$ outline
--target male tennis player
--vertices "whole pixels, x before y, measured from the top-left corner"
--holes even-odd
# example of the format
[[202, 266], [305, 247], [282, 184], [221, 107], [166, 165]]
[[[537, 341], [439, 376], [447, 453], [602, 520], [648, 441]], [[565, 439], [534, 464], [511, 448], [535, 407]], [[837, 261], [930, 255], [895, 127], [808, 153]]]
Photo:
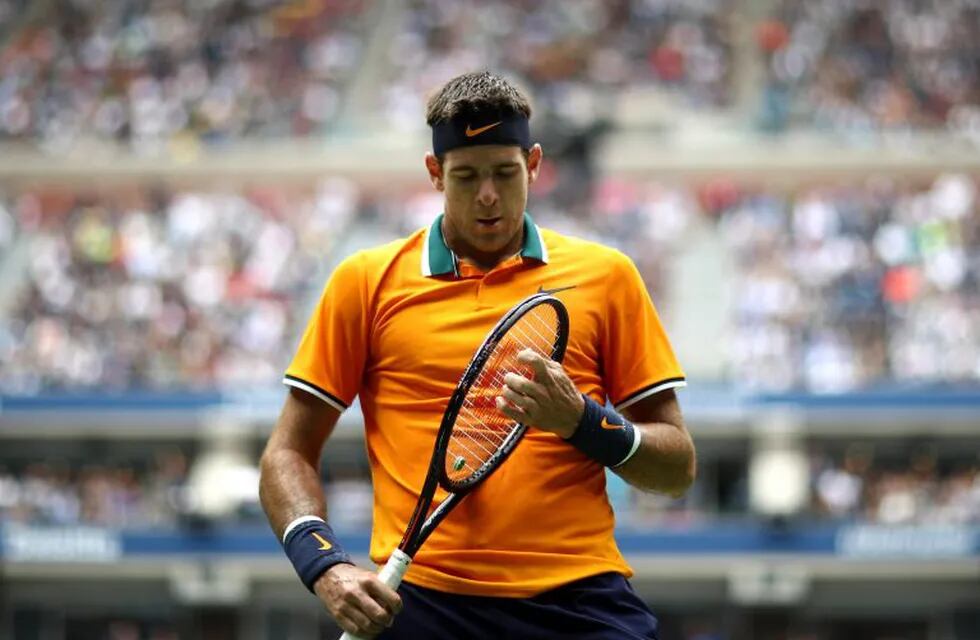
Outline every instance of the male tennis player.
[[[605, 491], [605, 467], [609, 467], [639, 489], [679, 495], [691, 484], [695, 471], [694, 449], [673, 391], [686, 383], [642, 280], [630, 259], [615, 250], [539, 228], [525, 210], [529, 184], [537, 178], [543, 151], [528, 134], [531, 111], [527, 98], [503, 79], [489, 73], [471, 73], [452, 79], [429, 101], [427, 113], [434, 147], [424, 160], [432, 185], [446, 196], [444, 210], [429, 226], [402, 240], [355, 254], [341, 263], [330, 278], [283, 381], [291, 388], [262, 460], [261, 499], [271, 523], [304, 584], [319, 597], [342, 628], [358, 635], [395, 639], [656, 638], [657, 620], [626, 581], [632, 573], [613, 541], [614, 520]], [[474, 351], [501, 315], [524, 297], [541, 290], [554, 292], [569, 309], [571, 332], [563, 366], [527, 352], [522, 356], [535, 375], [508, 374], [496, 405], [506, 415], [533, 426], [507, 462], [444, 520], [417, 554], [397, 593], [380, 582], [372, 568], [355, 567], [328, 523], [318, 471], [321, 450], [341, 413], [360, 395], [374, 489], [371, 559], [380, 565], [397, 546], [418, 498], [444, 407]]]

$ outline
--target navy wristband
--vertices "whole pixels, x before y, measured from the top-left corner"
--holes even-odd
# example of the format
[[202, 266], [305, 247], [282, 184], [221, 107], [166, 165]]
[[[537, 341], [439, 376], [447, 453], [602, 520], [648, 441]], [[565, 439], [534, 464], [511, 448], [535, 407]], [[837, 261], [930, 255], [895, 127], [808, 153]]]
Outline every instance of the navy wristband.
[[313, 593], [315, 581], [328, 569], [337, 564], [345, 563], [352, 564], [350, 556], [344, 551], [329, 525], [319, 519], [300, 523], [287, 534], [283, 546], [286, 554], [304, 585]]
[[585, 408], [581, 419], [574, 433], [567, 441], [593, 459], [609, 467], [616, 467], [626, 462], [639, 447], [640, 434], [636, 427], [613, 409], [605, 407], [584, 394]]

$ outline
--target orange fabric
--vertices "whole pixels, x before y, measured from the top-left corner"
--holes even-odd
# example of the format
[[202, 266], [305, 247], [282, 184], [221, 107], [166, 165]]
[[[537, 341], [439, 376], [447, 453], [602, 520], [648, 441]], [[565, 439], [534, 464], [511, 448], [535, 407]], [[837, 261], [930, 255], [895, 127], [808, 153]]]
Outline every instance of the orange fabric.
[[[287, 383], [306, 384], [334, 403], [345, 407], [359, 394], [365, 421], [366, 441], [375, 490], [371, 558], [380, 565], [398, 545], [419, 495], [443, 411], [462, 371], [488, 331], [510, 307], [541, 288], [575, 287], [555, 294], [569, 307], [570, 337], [564, 366], [579, 389], [603, 403], [608, 395], [614, 403], [664, 386], [683, 386], [683, 376], [639, 275], [629, 258], [611, 249], [541, 229], [548, 263], [518, 255], [486, 273], [461, 263], [459, 274], [424, 276], [420, 267], [429, 230], [422, 230], [401, 241], [358, 253], [344, 261], [331, 277], [287, 374]], [[604, 468], [553, 434], [531, 429], [508, 461], [449, 515], [419, 551], [405, 578], [411, 583], [452, 593], [523, 598], [607, 570], [632, 575], [613, 538], [614, 517], [606, 496]]]

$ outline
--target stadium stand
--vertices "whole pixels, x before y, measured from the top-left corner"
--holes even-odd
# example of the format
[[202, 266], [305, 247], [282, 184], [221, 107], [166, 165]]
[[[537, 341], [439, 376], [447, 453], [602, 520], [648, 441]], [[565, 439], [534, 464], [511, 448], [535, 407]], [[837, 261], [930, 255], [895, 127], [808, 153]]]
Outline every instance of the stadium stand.
[[26, 285], [19, 291], [5, 331], [7, 348], [0, 355], [0, 387], [8, 392], [28, 393], [51, 388], [150, 389], [198, 389], [269, 385], [278, 380], [285, 357], [295, 337], [298, 303], [322, 272], [318, 261], [356, 209], [357, 188], [338, 180], [300, 190], [257, 186], [238, 191], [194, 191], [136, 185], [104, 192], [55, 188], [21, 192], [14, 207], [29, 244]]
[[776, 130], [803, 123], [860, 137], [878, 131], [900, 131], [918, 128], [946, 128], [951, 132], [977, 139], [980, 132], [980, 81], [978, 77], [976, 47], [980, 32], [980, 9], [970, 0], [953, 0], [946, 2], [904, 2], [893, 0], [876, 3], [824, 0], [802, 3], [789, 0], [779, 2], [768, 20], [758, 26], [758, 43], [767, 58], [767, 78], [764, 87], [763, 126]]
[[[980, 218], [976, 178], [964, 175], [944, 175], [921, 185], [888, 178], [870, 178], [859, 184], [809, 185], [790, 195], [747, 191], [730, 208], [720, 213], [719, 226], [735, 250], [738, 267], [732, 366], [733, 378], [748, 387], [775, 390], [802, 386], [817, 392], [840, 392], [892, 382], [975, 384], [980, 376], [980, 314], [980, 272], [974, 257], [980, 247]], [[941, 359], [925, 357], [929, 353], [951, 354]]]
[[323, 133], [339, 113], [344, 87], [357, 68], [364, 29], [364, 1], [294, 3], [278, 9], [268, 2], [147, 2], [136, 0], [107, 3], [60, 1], [48, 2], [7, 39], [0, 61], [0, 137], [34, 143], [52, 152], [63, 152], [88, 139], [123, 142], [137, 152], [155, 152], [174, 144], [223, 144], [242, 137], [305, 136]]
[[[532, 204], [542, 223], [616, 246], [635, 259], [657, 302], [670, 301], [670, 266], [694, 217], [707, 219], [726, 240], [735, 266], [730, 284], [737, 294], [730, 321], [735, 331], [724, 359], [730, 384], [747, 390], [841, 392], [893, 382], [967, 384], [980, 380], [980, 268], [973, 257], [980, 247], [980, 202], [977, 179], [961, 174], [946, 174], [916, 185], [876, 175], [855, 184], [827, 183], [786, 190], [742, 186], [722, 199], [709, 200], [698, 188], [605, 179], [597, 184], [588, 219], [569, 217], [546, 189]], [[296, 312], [319, 287], [317, 258], [330, 247], [332, 231], [373, 207], [395, 234], [419, 228], [440, 204], [418, 189], [376, 197], [337, 180], [306, 194], [273, 188], [220, 192], [175, 191], [137, 186], [108, 193], [26, 192], [18, 196], [18, 225], [29, 231], [29, 283], [14, 306], [7, 343], [16, 346], [0, 354], [4, 368], [0, 386], [8, 391], [59, 388], [227, 388], [274, 383], [295, 336]], [[148, 329], [161, 349], [148, 353], [139, 347]], [[956, 354], [941, 360], [920, 357], [933, 351]]]
[[696, 106], [720, 106], [731, 101], [731, 2], [647, 2], [628, 0], [612, 2], [478, 2], [446, 3], [433, 0], [416, 0], [408, 4], [399, 36], [390, 43], [391, 81], [384, 95], [385, 107], [392, 120], [409, 128], [418, 128], [424, 121], [424, 101], [431, 88], [466, 70], [479, 65], [502, 69], [533, 88], [541, 107], [575, 116], [575, 107], [599, 94], [648, 84], [678, 95], [684, 103]]

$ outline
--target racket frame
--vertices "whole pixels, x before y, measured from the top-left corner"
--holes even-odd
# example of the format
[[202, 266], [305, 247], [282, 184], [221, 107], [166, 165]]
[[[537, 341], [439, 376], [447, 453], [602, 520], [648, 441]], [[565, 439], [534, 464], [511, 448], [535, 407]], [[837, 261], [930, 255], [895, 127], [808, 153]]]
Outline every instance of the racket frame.
[[[417, 504], [402, 540], [398, 548], [411, 558], [431, 533], [452, 509], [458, 501], [482, 482], [509, 456], [527, 430], [527, 425], [520, 423], [513, 429], [499, 449], [464, 483], [451, 482], [445, 474], [445, 460], [453, 426], [467, 394], [488, 361], [495, 348], [511, 328], [527, 313], [537, 306], [544, 304], [551, 306], [556, 314], [558, 323], [555, 342], [550, 358], [558, 362], [563, 360], [567, 346], [569, 327], [568, 311], [561, 301], [546, 293], [532, 295], [514, 307], [503, 316], [488, 334], [471, 359], [449, 401], [443, 415], [426, 478]], [[445, 500], [429, 513], [437, 485], [446, 490], [449, 494]]]

